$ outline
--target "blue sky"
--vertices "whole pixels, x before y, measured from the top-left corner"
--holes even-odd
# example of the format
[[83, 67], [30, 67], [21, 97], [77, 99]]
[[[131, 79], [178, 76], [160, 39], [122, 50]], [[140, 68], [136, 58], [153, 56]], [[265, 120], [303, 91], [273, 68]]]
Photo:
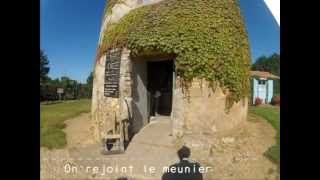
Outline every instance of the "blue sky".
[[[50, 62], [50, 68], [49, 77], [54, 78], [66, 76], [84, 83], [89, 74], [93, 69], [93, 67], [103, 11], [105, 4], [105, 0], [45, 0], [41, 0], [40, 21], [40, 45], [47, 55]], [[242, 13], [244, 17], [248, 34], [252, 57], [253, 60], [262, 55], [271, 55], [272, 53], [280, 51], [280, 29], [268, 8], [262, 0], [239, 0]]]

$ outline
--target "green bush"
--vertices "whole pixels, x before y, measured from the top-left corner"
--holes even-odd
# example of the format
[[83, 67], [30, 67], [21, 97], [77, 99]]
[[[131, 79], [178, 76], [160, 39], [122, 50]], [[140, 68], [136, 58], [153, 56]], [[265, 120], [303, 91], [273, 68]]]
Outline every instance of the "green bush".
[[273, 96], [272, 101], [271, 99], [271, 104], [274, 105], [280, 105], [280, 96]]
[[255, 105], [257, 106], [261, 105], [263, 100], [261, 98], [257, 97], [255, 100]]

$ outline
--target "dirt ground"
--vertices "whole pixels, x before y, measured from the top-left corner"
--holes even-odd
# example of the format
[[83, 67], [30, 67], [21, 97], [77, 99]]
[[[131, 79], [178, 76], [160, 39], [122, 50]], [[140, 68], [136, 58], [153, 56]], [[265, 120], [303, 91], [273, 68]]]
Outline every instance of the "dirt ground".
[[[95, 143], [91, 140], [89, 114], [83, 114], [75, 118], [66, 121], [67, 148], [59, 150], [48, 150], [41, 147], [41, 179], [45, 180], [50, 179], [117, 179], [120, 177], [126, 177], [129, 179], [161, 179], [163, 167], [168, 166], [178, 161], [176, 153], [179, 148], [182, 144], [175, 140], [170, 134], [170, 119], [165, 117], [160, 117], [153, 121], [141, 130], [132, 140], [124, 154], [116, 155], [101, 155], [100, 150], [100, 145]], [[229, 132], [211, 137], [185, 137], [188, 142], [186, 145], [192, 149], [191, 154], [191, 159], [195, 160], [203, 166], [211, 168], [209, 172], [204, 174], [204, 180], [219, 179], [253, 179], [255, 180], [278, 179], [277, 166], [262, 155], [268, 148], [274, 144], [274, 140], [275, 132], [271, 125], [257, 116], [250, 115], [249, 120], [237, 128]], [[206, 146], [205, 150], [196, 150], [201, 144]], [[207, 139], [199, 143], [198, 139]]]

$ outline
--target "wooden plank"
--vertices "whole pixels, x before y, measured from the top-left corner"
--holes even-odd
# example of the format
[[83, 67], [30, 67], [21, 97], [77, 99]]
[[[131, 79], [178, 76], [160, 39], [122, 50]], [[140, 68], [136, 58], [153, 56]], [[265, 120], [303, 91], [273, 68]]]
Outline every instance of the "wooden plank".
[[121, 134], [113, 134], [112, 135], [108, 135], [107, 134], [106, 139], [120, 139], [121, 138]]

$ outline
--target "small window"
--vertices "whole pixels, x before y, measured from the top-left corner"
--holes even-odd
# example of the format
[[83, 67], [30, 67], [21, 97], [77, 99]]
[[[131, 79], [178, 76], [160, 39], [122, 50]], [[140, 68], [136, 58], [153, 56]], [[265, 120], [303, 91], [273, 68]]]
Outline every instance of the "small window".
[[264, 80], [259, 80], [258, 84], [261, 85], [265, 85], [266, 83], [266, 81]]

